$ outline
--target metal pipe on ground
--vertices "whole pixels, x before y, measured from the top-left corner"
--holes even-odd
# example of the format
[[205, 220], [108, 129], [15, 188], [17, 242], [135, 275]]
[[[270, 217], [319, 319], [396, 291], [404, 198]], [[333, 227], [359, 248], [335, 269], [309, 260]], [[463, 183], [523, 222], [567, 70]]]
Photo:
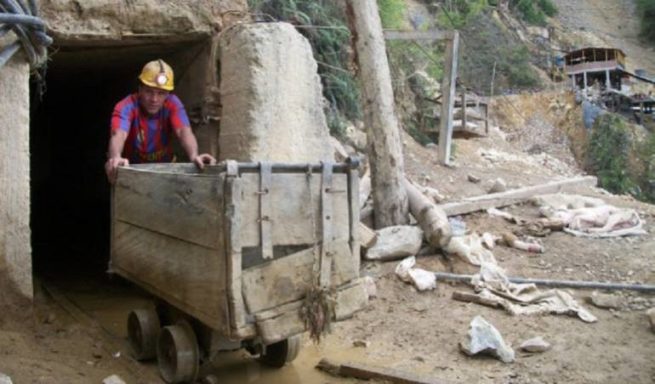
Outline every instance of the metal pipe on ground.
[[[655, 285], [647, 284], [629, 284], [605, 282], [587, 281], [557, 280], [513, 277], [509, 277], [509, 282], [520, 284], [533, 284], [542, 286], [566, 288], [591, 289], [618, 290], [631, 290], [643, 292], [655, 293]], [[438, 280], [444, 280], [448, 281], [469, 283], [474, 275], [467, 275], [439, 272], [433, 272]]]

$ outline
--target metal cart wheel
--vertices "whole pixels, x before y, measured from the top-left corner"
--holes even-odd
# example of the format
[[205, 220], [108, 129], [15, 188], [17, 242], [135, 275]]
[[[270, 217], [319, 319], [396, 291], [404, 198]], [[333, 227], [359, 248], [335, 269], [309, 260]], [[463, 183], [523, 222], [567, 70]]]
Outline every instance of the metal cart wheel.
[[286, 363], [294, 360], [298, 355], [301, 345], [301, 335], [295, 335], [286, 339], [270, 345], [266, 346], [264, 352], [259, 359], [263, 364], [277, 368], [283, 367]]
[[157, 345], [157, 357], [159, 370], [162, 377], [168, 384], [179, 383], [191, 383], [195, 381], [197, 377], [199, 369], [199, 349], [196, 337], [190, 325], [186, 321], [178, 324], [164, 327], [160, 334]]
[[127, 330], [128, 338], [136, 359], [140, 361], [154, 358], [156, 355], [157, 338], [160, 330], [160, 323], [157, 312], [153, 309], [136, 309], [129, 313], [127, 321]]

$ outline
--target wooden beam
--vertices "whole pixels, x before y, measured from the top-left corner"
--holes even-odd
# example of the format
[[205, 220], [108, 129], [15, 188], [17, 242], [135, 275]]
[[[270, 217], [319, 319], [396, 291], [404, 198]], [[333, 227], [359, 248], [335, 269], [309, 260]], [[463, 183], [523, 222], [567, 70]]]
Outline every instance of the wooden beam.
[[367, 380], [373, 379], [382, 380], [392, 383], [409, 384], [444, 384], [447, 382], [429, 377], [411, 372], [400, 371], [395, 369], [370, 366], [365, 364], [353, 363], [344, 363], [340, 364], [325, 358], [320, 360], [316, 367], [317, 368], [334, 375]]
[[448, 31], [433, 30], [425, 31], [411, 31], [389, 30], [384, 30], [384, 38], [387, 40], [451, 40], [456, 32]]
[[466, 104], [467, 102], [466, 95], [466, 91], [464, 90], [462, 91], [461, 100], [461, 110], [462, 114], [461, 118], [462, 122], [462, 126], [465, 130], [467, 127], [467, 108]]
[[448, 165], [449, 163], [452, 135], [452, 125], [457, 73], [458, 54], [459, 42], [459, 34], [454, 30], [452, 39], [447, 42], [444, 75], [441, 86], [443, 98], [440, 123], [438, 155], [439, 162], [444, 165]]
[[464, 201], [442, 204], [438, 206], [445, 211], [446, 215], [451, 216], [466, 214], [491, 208], [497, 208], [507, 206], [525, 201], [537, 195], [562, 192], [562, 190], [577, 187], [594, 187], [597, 183], [597, 178], [593, 176], [584, 176], [533, 186], [520, 188], [503, 192], [490, 194], [468, 198], [463, 200]]

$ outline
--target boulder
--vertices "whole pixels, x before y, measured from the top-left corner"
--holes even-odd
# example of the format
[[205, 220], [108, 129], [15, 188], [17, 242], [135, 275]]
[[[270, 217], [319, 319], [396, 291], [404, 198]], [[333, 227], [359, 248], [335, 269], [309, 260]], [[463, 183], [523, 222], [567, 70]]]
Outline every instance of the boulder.
[[394, 260], [414, 255], [420, 250], [423, 238], [423, 232], [420, 228], [413, 226], [404, 226], [395, 226], [387, 227], [377, 231], [377, 240], [373, 246], [367, 250], [365, 258], [369, 260]]
[[219, 137], [220, 160], [231, 159], [240, 161], [303, 162], [333, 161], [333, 150], [323, 109], [322, 88], [309, 42], [289, 23], [257, 23], [238, 25], [221, 35], [220, 43], [221, 61], [221, 84], [220, 89], [223, 115]]
[[460, 343], [460, 349], [465, 353], [470, 356], [477, 354], [488, 354], [497, 358], [506, 363], [512, 363], [515, 359], [515, 352], [510, 346], [506, 344], [498, 330], [493, 325], [489, 323], [481, 316], [476, 316], [472, 321], [470, 325], [469, 335], [469, 339]]
[[597, 292], [593, 292], [589, 298], [590, 302], [595, 306], [600, 308], [609, 309], [620, 309], [622, 305], [623, 298], [619, 296], [611, 294], [606, 294]]

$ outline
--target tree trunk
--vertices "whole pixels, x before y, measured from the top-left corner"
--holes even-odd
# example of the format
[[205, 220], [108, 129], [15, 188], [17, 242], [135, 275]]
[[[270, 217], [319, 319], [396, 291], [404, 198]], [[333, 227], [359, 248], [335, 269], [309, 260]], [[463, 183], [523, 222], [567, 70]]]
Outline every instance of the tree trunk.
[[419, 191], [412, 183], [405, 179], [405, 186], [409, 199], [409, 207], [412, 214], [419, 223], [421, 228], [424, 232], [424, 236], [431, 246], [437, 248], [441, 248], [448, 244], [452, 235], [450, 226], [445, 212]]
[[347, 5], [351, 32], [353, 37], [361, 86], [364, 117], [369, 143], [369, 150], [375, 218], [375, 227], [379, 229], [388, 226], [408, 223], [408, 198], [403, 184], [404, 176], [404, 164], [400, 139], [399, 124], [395, 113], [391, 78], [386, 54], [384, 38], [376, 0], [348, 0]]

